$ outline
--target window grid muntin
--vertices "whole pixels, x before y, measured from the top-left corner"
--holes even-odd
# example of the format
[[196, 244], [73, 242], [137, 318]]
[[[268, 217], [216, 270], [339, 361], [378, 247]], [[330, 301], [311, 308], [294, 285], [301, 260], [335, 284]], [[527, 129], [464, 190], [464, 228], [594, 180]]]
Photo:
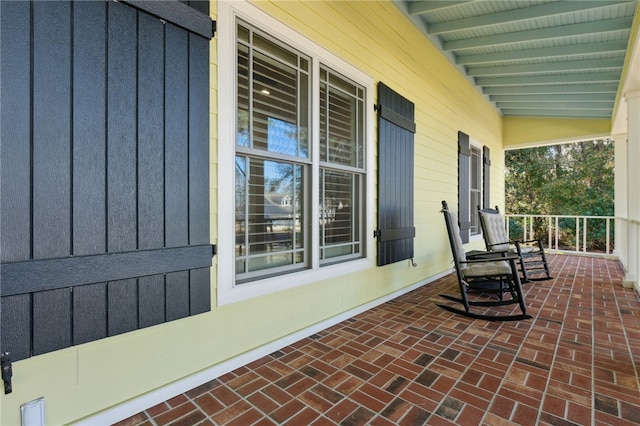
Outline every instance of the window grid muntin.
[[[325, 66], [320, 67], [320, 161], [337, 165], [348, 166], [363, 170], [365, 154], [364, 143], [365, 126], [364, 115], [364, 89], [360, 86], [337, 74]], [[332, 128], [340, 131], [350, 137], [345, 137], [343, 145], [347, 145], [354, 150], [354, 157], [351, 162], [345, 161], [339, 161], [339, 156], [331, 156], [331, 138], [335, 132], [331, 132]], [[349, 122], [350, 128], [336, 126], [331, 123], [340, 124], [346, 122], [340, 120], [339, 112], [343, 112], [342, 117], [352, 116], [353, 120]], [[351, 115], [347, 110], [347, 103], [351, 106]], [[339, 103], [338, 96], [343, 100]], [[333, 104], [336, 108], [330, 108]]]
[[[260, 141], [264, 138], [258, 138], [257, 124], [266, 125], [269, 116], [273, 116], [279, 120], [292, 119], [283, 113], [287, 104], [284, 100], [288, 97], [294, 99], [293, 103], [288, 103], [295, 111], [295, 121], [287, 121], [293, 124], [297, 133], [297, 148], [293, 156], [305, 158], [309, 157], [310, 106], [311, 98], [310, 59], [292, 48], [272, 38], [268, 35], [238, 20], [236, 27], [236, 34], [245, 35], [245, 39], [236, 36], [236, 60], [237, 64], [236, 73], [236, 117], [237, 123], [236, 146], [254, 149], [262, 149], [256, 146], [256, 140]], [[266, 75], [256, 73], [256, 57], [261, 58], [263, 62], [257, 69], [269, 70], [275, 76], [286, 76], [280, 71], [283, 66], [295, 71], [295, 78], [290, 78], [296, 84], [289, 84], [289, 88], [295, 87], [295, 95], [291, 95], [291, 90], [276, 89], [278, 82]], [[281, 56], [290, 56], [288, 61], [281, 58], [275, 57], [273, 53], [263, 47], [268, 45], [273, 50], [281, 51]], [[245, 120], [245, 130], [247, 142], [242, 144], [238, 137]], [[256, 121], [255, 112], [261, 112], [264, 119]], [[276, 94], [285, 97], [277, 102], [272, 102]], [[261, 90], [269, 88], [268, 82], [272, 83], [268, 94], [263, 94]], [[270, 96], [271, 102], [258, 102], [266, 96]], [[307, 101], [303, 103], [299, 101], [300, 94], [304, 94]], [[261, 40], [262, 48], [253, 44], [257, 40]], [[248, 114], [250, 104], [254, 113]], [[274, 108], [279, 105], [280, 109]], [[295, 61], [290, 59], [296, 57]], [[260, 83], [255, 82], [262, 79]], [[244, 73], [246, 77], [242, 78]]]

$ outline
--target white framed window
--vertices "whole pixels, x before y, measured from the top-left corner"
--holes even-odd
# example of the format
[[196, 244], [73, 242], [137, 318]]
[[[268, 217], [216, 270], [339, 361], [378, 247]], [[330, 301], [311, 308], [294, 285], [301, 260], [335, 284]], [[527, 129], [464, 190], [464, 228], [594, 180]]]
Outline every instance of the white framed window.
[[366, 229], [372, 225], [373, 109], [364, 107], [372, 104], [373, 79], [248, 3], [240, 2], [219, 2], [218, 106], [218, 194], [218, 303], [225, 304], [367, 268], [373, 265], [373, 242]]

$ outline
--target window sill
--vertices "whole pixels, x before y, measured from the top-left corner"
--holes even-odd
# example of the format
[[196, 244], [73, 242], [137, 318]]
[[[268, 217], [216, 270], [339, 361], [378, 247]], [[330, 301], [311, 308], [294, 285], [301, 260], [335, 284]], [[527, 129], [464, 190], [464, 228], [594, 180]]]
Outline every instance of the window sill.
[[373, 259], [369, 258], [364, 258], [348, 262], [331, 265], [323, 266], [317, 269], [311, 269], [294, 273], [286, 274], [236, 285], [230, 288], [218, 288], [217, 301], [218, 306], [222, 306], [265, 295], [329, 279], [333, 279], [339, 276], [362, 271], [371, 268], [375, 266]]

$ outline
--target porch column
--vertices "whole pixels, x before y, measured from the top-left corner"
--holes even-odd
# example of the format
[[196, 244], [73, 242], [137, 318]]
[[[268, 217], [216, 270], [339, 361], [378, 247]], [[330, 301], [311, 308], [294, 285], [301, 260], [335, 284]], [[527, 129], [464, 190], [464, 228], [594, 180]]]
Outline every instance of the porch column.
[[638, 291], [640, 291], [638, 280], [640, 264], [640, 167], [637, 166], [640, 164], [640, 121], [636, 118], [640, 116], [640, 91], [632, 91], [625, 94], [627, 105], [627, 198], [627, 228], [628, 232], [627, 247], [627, 261], [626, 274], [623, 283], [624, 286], [629, 288], [633, 287]]
[[614, 192], [614, 223], [614, 246], [613, 255], [617, 256], [625, 271], [627, 267], [627, 238], [628, 234], [627, 223], [627, 198], [628, 194], [627, 189], [627, 133], [613, 135], [614, 145]]

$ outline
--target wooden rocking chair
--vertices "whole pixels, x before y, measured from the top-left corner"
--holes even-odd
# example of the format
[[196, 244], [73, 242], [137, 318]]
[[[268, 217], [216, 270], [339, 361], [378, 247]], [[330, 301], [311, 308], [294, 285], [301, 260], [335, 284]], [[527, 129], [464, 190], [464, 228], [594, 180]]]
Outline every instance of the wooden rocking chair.
[[487, 251], [498, 252], [506, 252], [518, 255], [518, 264], [519, 264], [522, 282], [537, 281], [552, 279], [546, 257], [543, 244], [540, 239], [536, 239], [525, 241], [510, 241], [507, 234], [503, 217], [497, 207], [494, 209], [488, 208], [482, 209], [478, 208], [479, 219]]
[[[442, 201], [442, 212], [444, 216], [458, 281], [460, 297], [444, 294], [439, 295], [448, 300], [460, 303], [465, 307], [462, 309], [442, 304], [437, 305], [447, 310], [472, 318], [497, 321], [508, 321], [529, 319], [532, 317], [526, 314], [526, 307], [520, 281], [515, 262], [518, 258], [513, 255], [509, 256], [505, 253], [489, 253], [485, 256], [477, 255], [471, 259], [467, 259], [460, 235], [460, 230], [456, 216], [449, 211], [446, 201]], [[484, 307], [509, 305], [518, 303], [521, 314], [493, 314], [471, 312], [471, 307], [477, 306]], [[470, 300], [469, 296], [470, 292], [481, 293], [490, 293], [497, 296], [497, 299]], [[509, 292], [510, 298], [506, 299], [502, 296]]]

